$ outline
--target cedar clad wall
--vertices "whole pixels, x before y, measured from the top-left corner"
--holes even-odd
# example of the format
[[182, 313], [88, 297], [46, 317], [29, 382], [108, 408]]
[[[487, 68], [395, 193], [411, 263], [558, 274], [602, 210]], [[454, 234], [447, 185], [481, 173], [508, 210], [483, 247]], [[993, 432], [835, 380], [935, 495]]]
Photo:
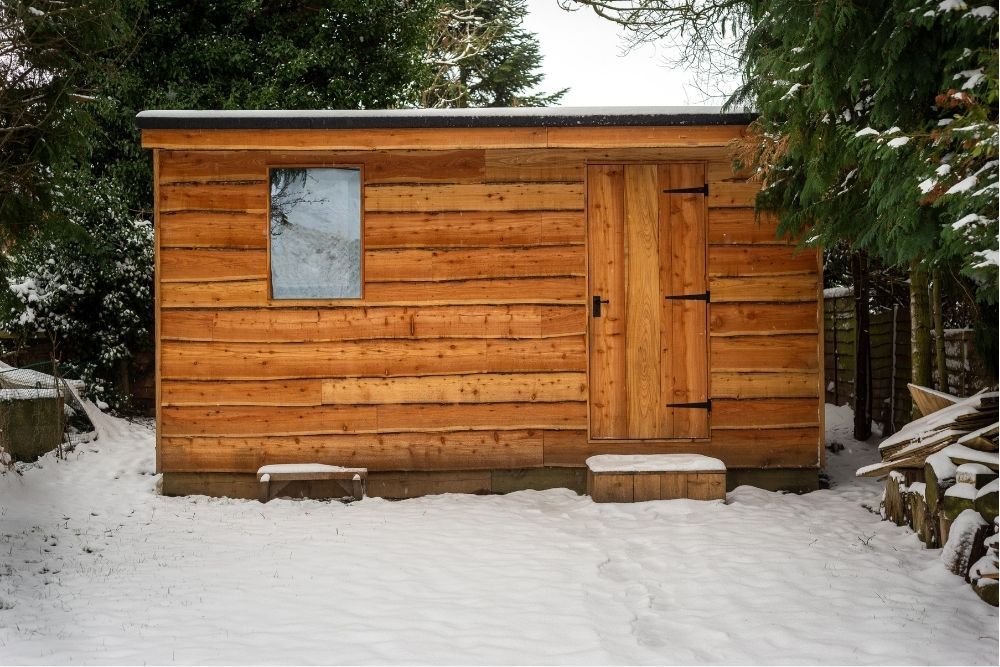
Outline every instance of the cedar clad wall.
[[[798, 252], [776, 240], [773, 224], [755, 224], [752, 204], [755, 188], [732, 175], [726, 144], [742, 130], [738, 125], [694, 128], [484, 128], [464, 130], [145, 130], [144, 145], [154, 148], [158, 183], [159, 470], [167, 472], [251, 472], [268, 463], [311, 462], [366, 466], [373, 470], [462, 470], [580, 465], [591, 453], [693, 451], [719, 457], [736, 468], [817, 467], [822, 435], [817, 295], [821, 280], [816, 252]], [[708, 201], [711, 439], [694, 442], [588, 443], [587, 334], [586, 162], [701, 161], [707, 162]], [[364, 298], [362, 302], [281, 302], [268, 299], [267, 226], [267, 166], [364, 165]]]

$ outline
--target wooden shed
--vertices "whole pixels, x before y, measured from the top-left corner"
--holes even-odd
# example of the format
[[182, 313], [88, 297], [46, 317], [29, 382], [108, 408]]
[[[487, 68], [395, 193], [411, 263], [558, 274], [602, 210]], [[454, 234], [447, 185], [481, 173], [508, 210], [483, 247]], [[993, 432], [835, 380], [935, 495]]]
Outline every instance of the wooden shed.
[[156, 277], [157, 463], [166, 492], [256, 497], [255, 471], [264, 464], [308, 462], [368, 467], [368, 494], [401, 497], [451, 491], [483, 493], [560, 486], [582, 489], [584, 460], [593, 454], [696, 453], [719, 458], [729, 466], [729, 486], [745, 482], [771, 488], [815, 489], [823, 455], [822, 255], [778, 240], [774, 223], [754, 221], [755, 185], [732, 171], [731, 145], [752, 118], [708, 108], [550, 109], [278, 112], [148, 111], [138, 115], [144, 147], [152, 149], [155, 179]]

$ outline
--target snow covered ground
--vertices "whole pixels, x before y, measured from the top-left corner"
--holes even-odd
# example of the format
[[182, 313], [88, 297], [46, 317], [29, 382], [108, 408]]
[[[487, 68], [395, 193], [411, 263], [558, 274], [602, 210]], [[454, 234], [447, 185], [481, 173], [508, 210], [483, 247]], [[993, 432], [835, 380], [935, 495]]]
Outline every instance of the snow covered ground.
[[259, 502], [157, 496], [151, 429], [96, 414], [101, 438], [58, 461], [50, 455], [23, 473], [0, 475], [0, 663], [609, 663], [998, 664], [998, 612], [977, 599], [968, 585], [943, 569], [938, 550], [925, 551], [911, 531], [881, 521], [862, 506], [878, 503], [878, 483], [853, 478], [854, 469], [876, 458], [875, 446], [850, 440], [850, 410], [828, 407], [828, 439], [847, 446], [828, 460], [835, 488], [797, 497], [741, 487], [723, 502], [659, 501], [631, 505], [595, 504], [564, 489], [489, 497], [446, 495], [399, 502], [369, 499], [351, 505], [314, 501]]

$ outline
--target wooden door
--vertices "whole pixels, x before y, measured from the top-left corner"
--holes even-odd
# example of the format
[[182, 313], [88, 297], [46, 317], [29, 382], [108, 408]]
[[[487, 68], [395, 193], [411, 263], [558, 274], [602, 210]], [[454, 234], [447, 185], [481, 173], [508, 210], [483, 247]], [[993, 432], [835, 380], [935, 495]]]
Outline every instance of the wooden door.
[[703, 163], [588, 165], [587, 198], [590, 292], [590, 429], [592, 438], [627, 439], [708, 438], [709, 419], [707, 351], [708, 294], [706, 276], [706, 234], [705, 169]]

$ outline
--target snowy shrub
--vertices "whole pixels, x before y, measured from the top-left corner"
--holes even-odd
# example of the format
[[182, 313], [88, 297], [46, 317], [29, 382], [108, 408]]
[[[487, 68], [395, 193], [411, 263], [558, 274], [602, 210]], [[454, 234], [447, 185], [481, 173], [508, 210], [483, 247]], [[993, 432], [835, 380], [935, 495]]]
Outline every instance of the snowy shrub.
[[121, 407], [122, 396], [115, 396], [114, 388], [132, 354], [149, 345], [153, 316], [153, 224], [135, 217], [127, 208], [119, 188], [109, 180], [83, 178], [75, 185], [56, 190], [55, 200], [69, 223], [18, 245], [6, 258], [6, 289], [0, 291], [0, 329], [25, 337], [45, 337], [52, 342], [56, 356], [67, 363], [87, 382], [89, 395]]

